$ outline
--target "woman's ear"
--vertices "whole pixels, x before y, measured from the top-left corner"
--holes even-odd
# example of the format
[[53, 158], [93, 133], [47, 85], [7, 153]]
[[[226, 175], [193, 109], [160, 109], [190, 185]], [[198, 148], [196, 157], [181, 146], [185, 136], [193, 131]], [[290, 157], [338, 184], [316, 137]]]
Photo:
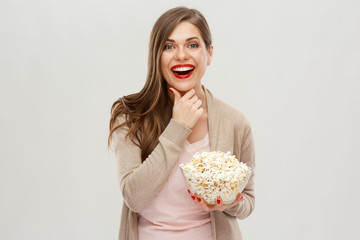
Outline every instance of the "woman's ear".
[[208, 55], [207, 66], [209, 66], [212, 60], [213, 52], [213, 45], [211, 44], [209, 48], [208, 50], [207, 48]]

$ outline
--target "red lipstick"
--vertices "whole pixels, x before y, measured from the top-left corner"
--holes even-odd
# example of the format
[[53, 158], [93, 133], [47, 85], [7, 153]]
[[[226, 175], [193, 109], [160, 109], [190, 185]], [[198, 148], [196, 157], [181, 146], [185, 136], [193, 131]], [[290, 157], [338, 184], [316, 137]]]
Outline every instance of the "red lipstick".
[[179, 64], [177, 65], [173, 65], [175, 66], [171, 67], [171, 70], [175, 77], [179, 78], [180, 79], [185, 79], [191, 76], [195, 68], [195, 66], [190, 64]]

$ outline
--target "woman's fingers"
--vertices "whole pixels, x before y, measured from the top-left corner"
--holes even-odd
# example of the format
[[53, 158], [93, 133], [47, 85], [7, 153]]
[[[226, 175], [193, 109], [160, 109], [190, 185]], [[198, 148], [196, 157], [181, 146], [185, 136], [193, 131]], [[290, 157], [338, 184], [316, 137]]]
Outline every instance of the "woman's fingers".
[[197, 109], [201, 106], [202, 102], [199, 98], [194, 104], [194, 107]]
[[190, 196], [194, 202], [196, 204], [205, 211], [215, 211], [213, 210], [223, 211], [224, 209], [224, 205], [223, 207], [222, 203], [215, 205], [207, 205], [205, 201], [199, 196], [192, 194], [190, 190], [189, 189], [187, 190], [190, 195]]
[[221, 199], [217, 199], [217, 204], [215, 205], [207, 205], [205, 201], [200, 197], [196, 195], [192, 194], [190, 190], [188, 190], [188, 192], [193, 200], [195, 204], [196, 204], [200, 207], [205, 211], [216, 211], [214, 210], [220, 211], [224, 211], [226, 208], [238, 203], [242, 201], [243, 200], [243, 196], [240, 192], [237, 196], [237, 197], [232, 203], [228, 204], [223, 204], [222, 200]]
[[181, 98], [181, 94], [175, 89], [173, 88], [169, 88], [170, 91], [173, 92], [175, 99], [174, 101], [176, 102]]
[[223, 201], [221, 201], [215, 205], [208, 205], [202, 200], [201, 202], [197, 203], [203, 210], [208, 211], [224, 211], [225, 207], [222, 202]]
[[187, 100], [189, 100], [195, 93], [195, 89], [192, 89], [190, 90], [183, 95], [185, 96], [181, 97]]
[[203, 113], [204, 109], [202, 108], [201, 107], [202, 101], [195, 95], [195, 91], [196, 90], [192, 89], [187, 92], [181, 97], [180, 98], [180, 94], [176, 89], [172, 88], [168, 88], [174, 93], [175, 99], [173, 109], [173, 119], [176, 120], [181, 123], [187, 127], [191, 129], [196, 123]]
[[198, 99], [198, 96], [194, 95], [188, 100], [192, 103], [195, 104]]

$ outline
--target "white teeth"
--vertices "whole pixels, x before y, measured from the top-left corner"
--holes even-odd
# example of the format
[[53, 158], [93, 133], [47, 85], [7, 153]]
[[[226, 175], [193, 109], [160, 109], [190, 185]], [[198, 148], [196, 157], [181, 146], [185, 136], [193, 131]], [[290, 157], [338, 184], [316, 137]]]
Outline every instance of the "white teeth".
[[194, 67], [180, 67], [172, 69], [174, 71], [188, 71], [194, 69]]

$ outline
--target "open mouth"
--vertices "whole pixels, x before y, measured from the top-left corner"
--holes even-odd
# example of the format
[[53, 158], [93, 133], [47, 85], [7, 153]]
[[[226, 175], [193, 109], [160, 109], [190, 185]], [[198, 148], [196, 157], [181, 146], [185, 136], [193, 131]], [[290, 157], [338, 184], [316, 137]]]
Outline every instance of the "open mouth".
[[175, 77], [183, 79], [186, 78], [190, 77], [193, 72], [195, 68], [195, 66], [188, 64], [184, 64], [180, 65], [176, 65], [171, 68], [171, 70]]

